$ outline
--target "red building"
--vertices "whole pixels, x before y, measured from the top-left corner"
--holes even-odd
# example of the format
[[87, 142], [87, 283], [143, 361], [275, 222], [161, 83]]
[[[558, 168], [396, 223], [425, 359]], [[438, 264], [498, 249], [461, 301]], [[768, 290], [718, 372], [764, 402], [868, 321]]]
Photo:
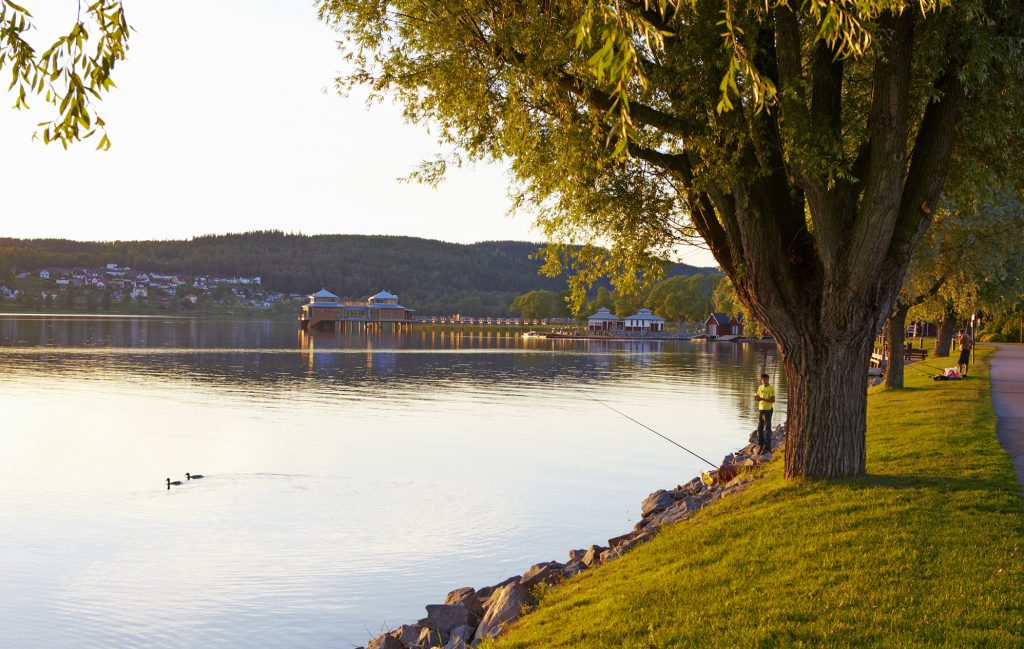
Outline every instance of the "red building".
[[744, 326], [742, 322], [736, 318], [719, 312], [715, 312], [710, 314], [705, 323], [705, 331], [708, 336], [717, 336], [732, 335], [743, 336], [744, 332]]

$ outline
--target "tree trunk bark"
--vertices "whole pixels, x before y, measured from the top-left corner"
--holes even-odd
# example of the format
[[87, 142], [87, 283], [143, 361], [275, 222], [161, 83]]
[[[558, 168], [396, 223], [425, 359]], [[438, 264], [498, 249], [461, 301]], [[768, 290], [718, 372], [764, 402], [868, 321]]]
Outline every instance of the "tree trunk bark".
[[955, 328], [955, 316], [951, 313], [947, 312], [941, 324], [937, 333], [935, 357], [948, 357], [950, 352], [953, 335]]
[[788, 350], [780, 343], [788, 379], [787, 436], [785, 451], [785, 477], [828, 478], [861, 475], [865, 472], [866, 395], [868, 362], [873, 342], [873, 327], [867, 326], [857, 343], [823, 336]]
[[889, 388], [903, 388], [905, 377], [905, 360], [904, 356], [905, 342], [906, 320], [910, 305], [898, 303], [888, 321], [888, 334], [889, 358], [885, 376], [885, 385]]

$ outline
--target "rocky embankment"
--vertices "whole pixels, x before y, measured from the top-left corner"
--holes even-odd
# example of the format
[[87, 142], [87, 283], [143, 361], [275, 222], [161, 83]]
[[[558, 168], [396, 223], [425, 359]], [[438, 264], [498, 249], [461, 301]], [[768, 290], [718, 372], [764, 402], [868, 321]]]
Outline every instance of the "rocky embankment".
[[[426, 605], [427, 616], [413, 624], [404, 624], [371, 640], [365, 649], [464, 649], [500, 634], [536, 601], [531, 591], [542, 584], [552, 586], [565, 579], [618, 558], [639, 544], [650, 540], [663, 526], [690, 518], [698, 511], [716, 501], [745, 489], [750, 483], [749, 469], [771, 458], [771, 453], [758, 455], [752, 442], [742, 449], [725, 457], [720, 467], [675, 488], [653, 492], [642, 503], [641, 518], [632, 531], [608, 540], [607, 546], [592, 545], [588, 548], [569, 550], [567, 562], [550, 561], [532, 565], [524, 574], [511, 577], [498, 584], [476, 589], [467, 586], [449, 592], [443, 604]], [[773, 430], [772, 451], [777, 450], [785, 441], [785, 425], [779, 425]]]

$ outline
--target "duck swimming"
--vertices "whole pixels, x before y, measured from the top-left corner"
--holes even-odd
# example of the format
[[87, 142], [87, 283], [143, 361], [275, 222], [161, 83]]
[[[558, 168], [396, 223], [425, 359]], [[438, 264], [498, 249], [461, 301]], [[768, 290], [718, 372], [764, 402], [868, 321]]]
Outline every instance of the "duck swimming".
[[186, 478], [189, 480], [196, 479], [200, 479], [204, 477], [202, 474], [194, 474], [186, 473]]
[[167, 489], [170, 489], [172, 485], [173, 486], [179, 486], [183, 484], [181, 481], [171, 481], [169, 477], [166, 480], [167, 485]]

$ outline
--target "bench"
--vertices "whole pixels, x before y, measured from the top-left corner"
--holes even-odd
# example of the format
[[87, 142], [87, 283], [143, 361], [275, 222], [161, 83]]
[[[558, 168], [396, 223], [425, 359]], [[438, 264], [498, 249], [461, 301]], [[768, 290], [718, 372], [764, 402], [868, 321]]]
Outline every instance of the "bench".
[[879, 368], [884, 368], [887, 364], [887, 359], [880, 353], [876, 352], [871, 354], [870, 363], [870, 367]]
[[924, 361], [928, 355], [928, 350], [924, 349], [918, 349], [907, 347], [904, 353], [904, 358], [909, 361], [916, 360]]

